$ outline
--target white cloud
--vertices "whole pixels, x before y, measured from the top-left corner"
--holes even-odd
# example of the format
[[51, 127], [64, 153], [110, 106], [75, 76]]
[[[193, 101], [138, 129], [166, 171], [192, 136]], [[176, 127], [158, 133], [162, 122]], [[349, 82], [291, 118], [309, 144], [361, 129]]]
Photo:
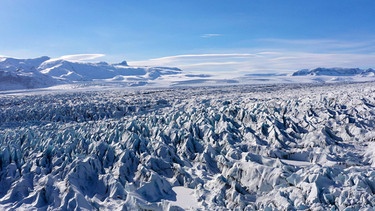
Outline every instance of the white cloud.
[[153, 59], [150, 60], [164, 60], [169, 59], [186, 58], [207, 58], [212, 57], [210, 58], [228, 57], [244, 57], [255, 56], [255, 54], [241, 53], [232, 53], [228, 54], [193, 54], [179, 55], [164, 57]]
[[90, 61], [106, 56], [103, 54], [74, 54], [70, 55], [65, 55], [58, 58], [54, 58], [54, 60], [60, 60], [77, 61]]
[[246, 61], [252, 60], [258, 56], [255, 54], [239, 53], [233, 54], [196, 54], [180, 55], [164, 57], [152, 59], [144, 61], [137, 61], [129, 62], [130, 65], [139, 66], [169, 66], [178, 67], [188, 72], [195, 72], [203, 73], [222, 72], [220, 73], [229, 72], [233, 72], [237, 71], [239, 66]]
[[203, 38], [208, 38], [217, 37], [224, 36], [221, 34], [204, 34], [200, 36]]
[[130, 65], [141, 66], [173, 66], [178, 67], [188, 72], [211, 73], [217, 73], [236, 74], [260, 72], [282, 72], [286, 73], [306, 68], [327, 67], [353, 67], [366, 68], [375, 67], [375, 54], [357, 54], [335, 53], [309, 53], [297, 51], [261, 51], [254, 53], [222, 54], [200, 54], [180, 55], [158, 58], [142, 61], [129, 62]]

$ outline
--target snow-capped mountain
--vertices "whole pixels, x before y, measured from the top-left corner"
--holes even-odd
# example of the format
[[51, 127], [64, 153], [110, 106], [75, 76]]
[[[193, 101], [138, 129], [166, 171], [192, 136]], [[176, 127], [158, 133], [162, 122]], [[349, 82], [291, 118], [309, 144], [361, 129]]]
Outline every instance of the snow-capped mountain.
[[297, 71], [292, 74], [292, 76], [372, 76], [375, 74], [375, 70], [374, 70], [370, 68], [365, 70], [357, 68], [317, 68], [313, 69], [304, 69]]
[[71, 81], [90, 81], [96, 79], [110, 79], [115, 77], [124, 76], [124, 77], [131, 76], [135, 77], [139, 79], [147, 79], [152, 80], [157, 78], [163, 75], [173, 74], [177, 74], [181, 73], [181, 70], [177, 68], [157, 67], [129, 67], [125, 61], [119, 64], [109, 64], [105, 62], [94, 63], [90, 63], [74, 62], [63, 60], [48, 60], [40, 64], [38, 70], [42, 73], [53, 77]]
[[39, 57], [41, 58], [30, 59], [0, 58], [0, 75], [2, 76], [0, 79], [0, 89], [31, 88], [45, 87], [65, 83], [73, 83], [81, 81], [87, 81], [100, 80], [130, 82], [142, 82], [147, 83], [160, 77], [166, 75], [172, 75], [179, 74], [183, 71], [177, 68], [163, 67], [129, 67], [125, 61], [118, 64], [109, 64], [105, 62], [94, 63], [82, 62], [76, 62], [59, 59], [52, 59], [48, 57]]
[[21, 89], [30, 88], [43, 87], [55, 85], [57, 81], [51, 77], [42, 73], [38, 69], [39, 65], [50, 58], [46, 57], [42, 57], [35, 59], [25, 59], [3, 58], [0, 59], [0, 90], [15, 89]]

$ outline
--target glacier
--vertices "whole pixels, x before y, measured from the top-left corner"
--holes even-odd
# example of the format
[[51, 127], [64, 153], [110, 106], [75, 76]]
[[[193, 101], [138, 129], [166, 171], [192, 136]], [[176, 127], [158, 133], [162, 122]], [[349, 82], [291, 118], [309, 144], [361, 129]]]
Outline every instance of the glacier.
[[92, 88], [85, 90], [72, 90], [68, 92], [45, 91], [3, 93], [0, 98], [0, 209], [9, 210], [373, 210], [375, 203], [375, 86], [374, 82], [358, 83], [276, 84], [194, 87], [115, 89]]

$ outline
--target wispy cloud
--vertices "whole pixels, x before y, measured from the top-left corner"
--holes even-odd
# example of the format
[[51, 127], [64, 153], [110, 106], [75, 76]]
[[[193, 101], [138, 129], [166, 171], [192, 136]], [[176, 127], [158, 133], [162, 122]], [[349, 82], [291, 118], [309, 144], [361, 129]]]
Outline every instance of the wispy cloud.
[[355, 67], [364, 68], [375, 67], [375, 54], [358, 54], [336, 53], [311, 53], [299, 51], [261, 51], [253, 53], [223, 54], [201, 54], [179, 55], [152, 59], [144, 61], [129, 62], [130, 65], [143, 66], [172, 66], [179, 67], [188, 72], [211, 73], [241, 74], [245, 73], [264, 72], [270, 73], [272, 72], [283, 73], [292, 72], [300, 69], [322, 67]]
[[300, 69], [322, 67], [348, 67], [371, 68], [375, 68], [375, 39], [370, 38], [366, 40], [354, 41], [340, 40], [318, 39], [296, 39], [292, 40], [286, 39], [261, 39], [249, 41], [257, 45], [252, 49], [224, 49], [220, 52], [240, 52], [238, 53], [229, 53], [197, 54], [177, 55], [158, 58], [142, 61], [128, 62], [132, 65], [163, 66], [172, 66], [179, 67], [188, 72], [213, 73], [227, 73], [227, 74], [263, 72], [283, 73], [292, 72]]
[[240, 53], [230, 53], [226, 54], [195, 54], [179, 55], [157, 58], [152, 59], [143, 61], [137, 61], [129, 62], [130, 65], [141, 66], [171, 66], [178, 67], [190, 72], [198, 72], [202, 73], [216, 71], [216, 72], [220, 71], [222, 72], [226, 71], [230, 72], [237, 68], [235, 67], [245, 61], [253, 60], [257, 56], [256, 54]]
[[66, 55], [56, 58], [54, 58], [54, 60], [58, 60], [63, 59], [61, 60], [76, 61], [90, 61], [106, 56], [103, 54], [74, 54], [70, 55]]
[[212, 33], [210, 34], [204, 34], [199, 37], [206, 38], [210, 38], [224, 36], [221, 34]]
[[229, 53], [227, 54], [189, 54], [170, 56], [166, 57], [162, 57], [158, 58], [150, 59], [150, 61], [159, 61], [157, 60], [165, 61], [181, 59], [192, 59], [190, 58], [197, 59], [207, 59], [230, 58], [244, 58], [256, 56], [256, 54], [242, 53]]

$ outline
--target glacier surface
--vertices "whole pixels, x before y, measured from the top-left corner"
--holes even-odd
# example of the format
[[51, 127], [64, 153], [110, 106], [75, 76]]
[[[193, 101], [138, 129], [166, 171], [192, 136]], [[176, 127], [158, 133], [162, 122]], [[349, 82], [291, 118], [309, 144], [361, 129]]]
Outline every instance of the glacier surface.
[[108, 90], [94, 89], [85, 91], [12, 93], [0, 95], [0, 209], [13, 210], [180, 210], [329, 210], [372, 210], [375, 205], [375, 130], [375, 82], [361, 83], [344, 83], [319, 85], [302, 84], [254, 85], [239, 86], [149, 89], [118, 89]]

